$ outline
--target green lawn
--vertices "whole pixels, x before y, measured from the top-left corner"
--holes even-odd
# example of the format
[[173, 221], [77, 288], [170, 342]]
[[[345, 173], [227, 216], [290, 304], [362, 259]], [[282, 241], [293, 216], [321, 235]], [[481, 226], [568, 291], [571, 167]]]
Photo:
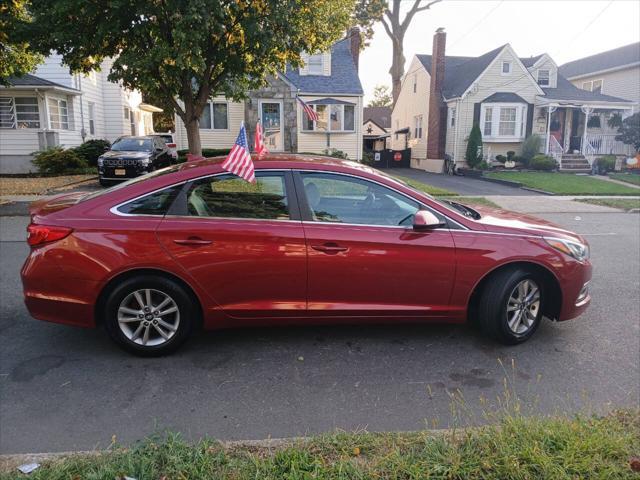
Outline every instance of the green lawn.
[[592, 198], [586, 199], [577, 199], [577, 201], [590, 204], [597, 205], [606, 206], [623, 210], [640, 209], [640, 199], [622, 198], [604, 198], [600, 199]]
[[15, 471], [0, 473], [0, 480], [27, 478], [31, 480], [70, 480], [75, 479], [114, 480], [126, 476], [141, 480], [177, 479], [286, 480], [392, 479], [396, 480], [465, 479], [501, 480], [506, 479], [639, 479], [640, 475], [632, 470], [631, 460], [640, 453], [640, 416], [638, 411], [617, 412], [604, 418], [582, 418], [505, 416], [496, 425], [475, 429], [450, 431], [442, 433], [419, 432], [374, 434], [370, 433], [339, 433], [272, 446], [224, 445], [217, 442], [204, 440], [192, 446], [173, 434], [150, 439], [128, 448], [112, 447], [108, 452], [98, 455], [72, 457], [54, 462], [46, 462], [28, 477]]
[[630, 187], [594, 177], [581, 175], [544, 172], [492, 172], [484, 174], [486, 177], [518, 182], [527, 187], [562, 195], [640, 195], [640, 190]]
[[457, 193], [440, 188], [406, 177], [398, 175], [390, 175], [393, 177], [404, 182], [410, 186], [417, 190], [422, 191], [434, 196], [457, 196]]
[[486, 198], [482, 197], [451, 197], [443, 196], [437, 198], [444, 200], [449, 200], [457, 202], [471, 207], [476, 206], [482, 206], [494, 208], [501, 208], [500, 206], [491, 201]]
[[640, 186], [640, 174], [636, 174], [614, 173], [610, 173], [608, 176], [611, 178], [629, 183]]

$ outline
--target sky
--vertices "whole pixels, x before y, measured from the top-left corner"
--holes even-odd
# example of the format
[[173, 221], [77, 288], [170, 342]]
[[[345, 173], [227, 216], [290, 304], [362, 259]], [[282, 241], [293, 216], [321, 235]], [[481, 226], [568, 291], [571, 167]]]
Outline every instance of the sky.
[[[437, 28], [444, 27], [447, 34], [446, 51], [447, 55], [475, 56], [480, 55], [506, 43], [510, 43], [520, 57], [534, 56], [543, 53], [548, 53], [558, 65], [580, 58], [628, 44], [640, 41], [640, 0], [445, 0], [429, 10], [416, 14], [404, 39], [405, 72], [415, 54], [431, 54], [433, 34]], [[372, 97], [373, 90], [376, 85], [391, 85], [389, 70], [392, 52], [391, 42], [382, 25], [378, 24], [370, 44], [361, 54], [359, 75], [365, 92], [365, 105]], [[402, 0], [404, 11], [408, 10], [414, 0]]]

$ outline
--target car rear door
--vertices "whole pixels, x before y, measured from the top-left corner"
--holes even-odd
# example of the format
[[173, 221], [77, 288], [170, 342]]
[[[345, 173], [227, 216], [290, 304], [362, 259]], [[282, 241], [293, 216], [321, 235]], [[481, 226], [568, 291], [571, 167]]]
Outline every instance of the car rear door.
[[220, 174], [196, 180], [187, 184], [157, 230], [158, 239], [171, 256], [198, 285], [207, 291], [212, 299], [231, 317], [282, 317], [303, 316], [306, 309], [306, 249], [302, 225], [289, 171], [258, 171], [254, 185], [230, 174]]
[[456, 316], [449, 306], [456, 270], [455, 247], [448, 227], [419, 232], [412, 229], [413, 214], [423, 206], [401, 193], [375, 182], [353, 176], [316, 171], [295, 172], [296, 184], [307, 242], [308, 260], [308, 313], [315, 316], [404, 317], [435, 318]]

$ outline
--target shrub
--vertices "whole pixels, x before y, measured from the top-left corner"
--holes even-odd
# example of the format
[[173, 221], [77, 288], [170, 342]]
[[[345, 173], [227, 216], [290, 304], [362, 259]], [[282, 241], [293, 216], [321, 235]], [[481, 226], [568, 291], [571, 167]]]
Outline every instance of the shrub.
[[522, 151], [521, 153], [522, 161], [526, 166], [530, 162], [532, 158], [539, 154], [542, 146], [542, 138], [535, 134], [533, 134], [526, 138], [522, 145]]
[[507, 151], [507, 160], [509, 161], [513, 161], [513, 159], [515, 156], [516, 152], [514, 151]]
[[616, 155], [605, 155], [596, 159], [596, 164], [599, 172], [601, 173], [610, 172], [615, 170], [616, 159]]
[[465, 159], [471, 168], [476, 168], [483, 159], [482, 148], [482, 135], [478, 124], [474, 124], [469, 136], [465, 157]]
[[[207, 158], [211, 157], [226, 156], [230, 151], [230, 149], [226, 149], [222, 148], [220, 149], [206, 148], [202, 148], [202, 155]], [[178, 162], [186, 162], [186, 155], [190, 152], [187, 148], [182, 150], [178, 150]]]
[[549, 171], [553, 170], [557, 168], [557, 163], [554, 158], [543, 154], [538, 154], [531, 159], [529, 163], [530, 168], [537, 170]]
[[514, 162], [523, 164], [525, 163], [523, 158], [522, 156], [514, 155], [512, 159]]
[[476, 166], [477, 169], [480, 170], [489, 170], [490, 168], [489, 164], [484, 160], [481, 160]]
[[110, 148], [111, 144], [109, 141], [101, 139], [93, 139], [85, 142], [73, 149], [76, 154], [85, 159], [89, 166], [97, 167], [97, 158]]
[[348, 155], [344, 152], [343, 151], [331, 148], [326, 148], [323, 153], [328, 156], [341, 159], [348, 159]]
[[640, 111], [626, 118], [622, 121], [622, 125], [618, 129], [618, 134], [615, 138], [616, 140], [628, 145], [632, 145], [638, 153], [640, 150]]
[[368, 151], [364, 151], [363, 156], [362, 163], [369, 166], [374, 166], [375, 163], [374, 158], [374, 152]]
[[507, 159], [508, 158], [503, 155], [500, 154], [495, 156], [496, 161], [497, 161], [504, 164], [507, 160]]
[[80, 156], [72, 149], [65, 150], [61, 147], [55, 147], [34, 153], [34, 157], [32, 162], [37, 168], [40, 173], [51, 174], [78, 173], [76, 172], [86, 170], [89, 166], [86, 160]]

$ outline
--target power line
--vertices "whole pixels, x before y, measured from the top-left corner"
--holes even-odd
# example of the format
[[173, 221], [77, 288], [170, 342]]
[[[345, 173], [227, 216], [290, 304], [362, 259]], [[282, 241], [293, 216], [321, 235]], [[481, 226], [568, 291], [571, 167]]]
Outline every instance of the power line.
[[452, 48], [465, 38], [484, 22], [485, 19], [487, 18], [504, 3], [505, 0], [501, 0], [501, 1], [485, 15], [475, 24], [461, 37], [460, 37], [451, 45], [451, 49]]
[[577, 34], [565, 45], [565, 49], [569, 48], [577, 38], [590, 28], [597, 19], [613, 4], [614, 0], [610, 0], [609, 2], [585, 27]]

